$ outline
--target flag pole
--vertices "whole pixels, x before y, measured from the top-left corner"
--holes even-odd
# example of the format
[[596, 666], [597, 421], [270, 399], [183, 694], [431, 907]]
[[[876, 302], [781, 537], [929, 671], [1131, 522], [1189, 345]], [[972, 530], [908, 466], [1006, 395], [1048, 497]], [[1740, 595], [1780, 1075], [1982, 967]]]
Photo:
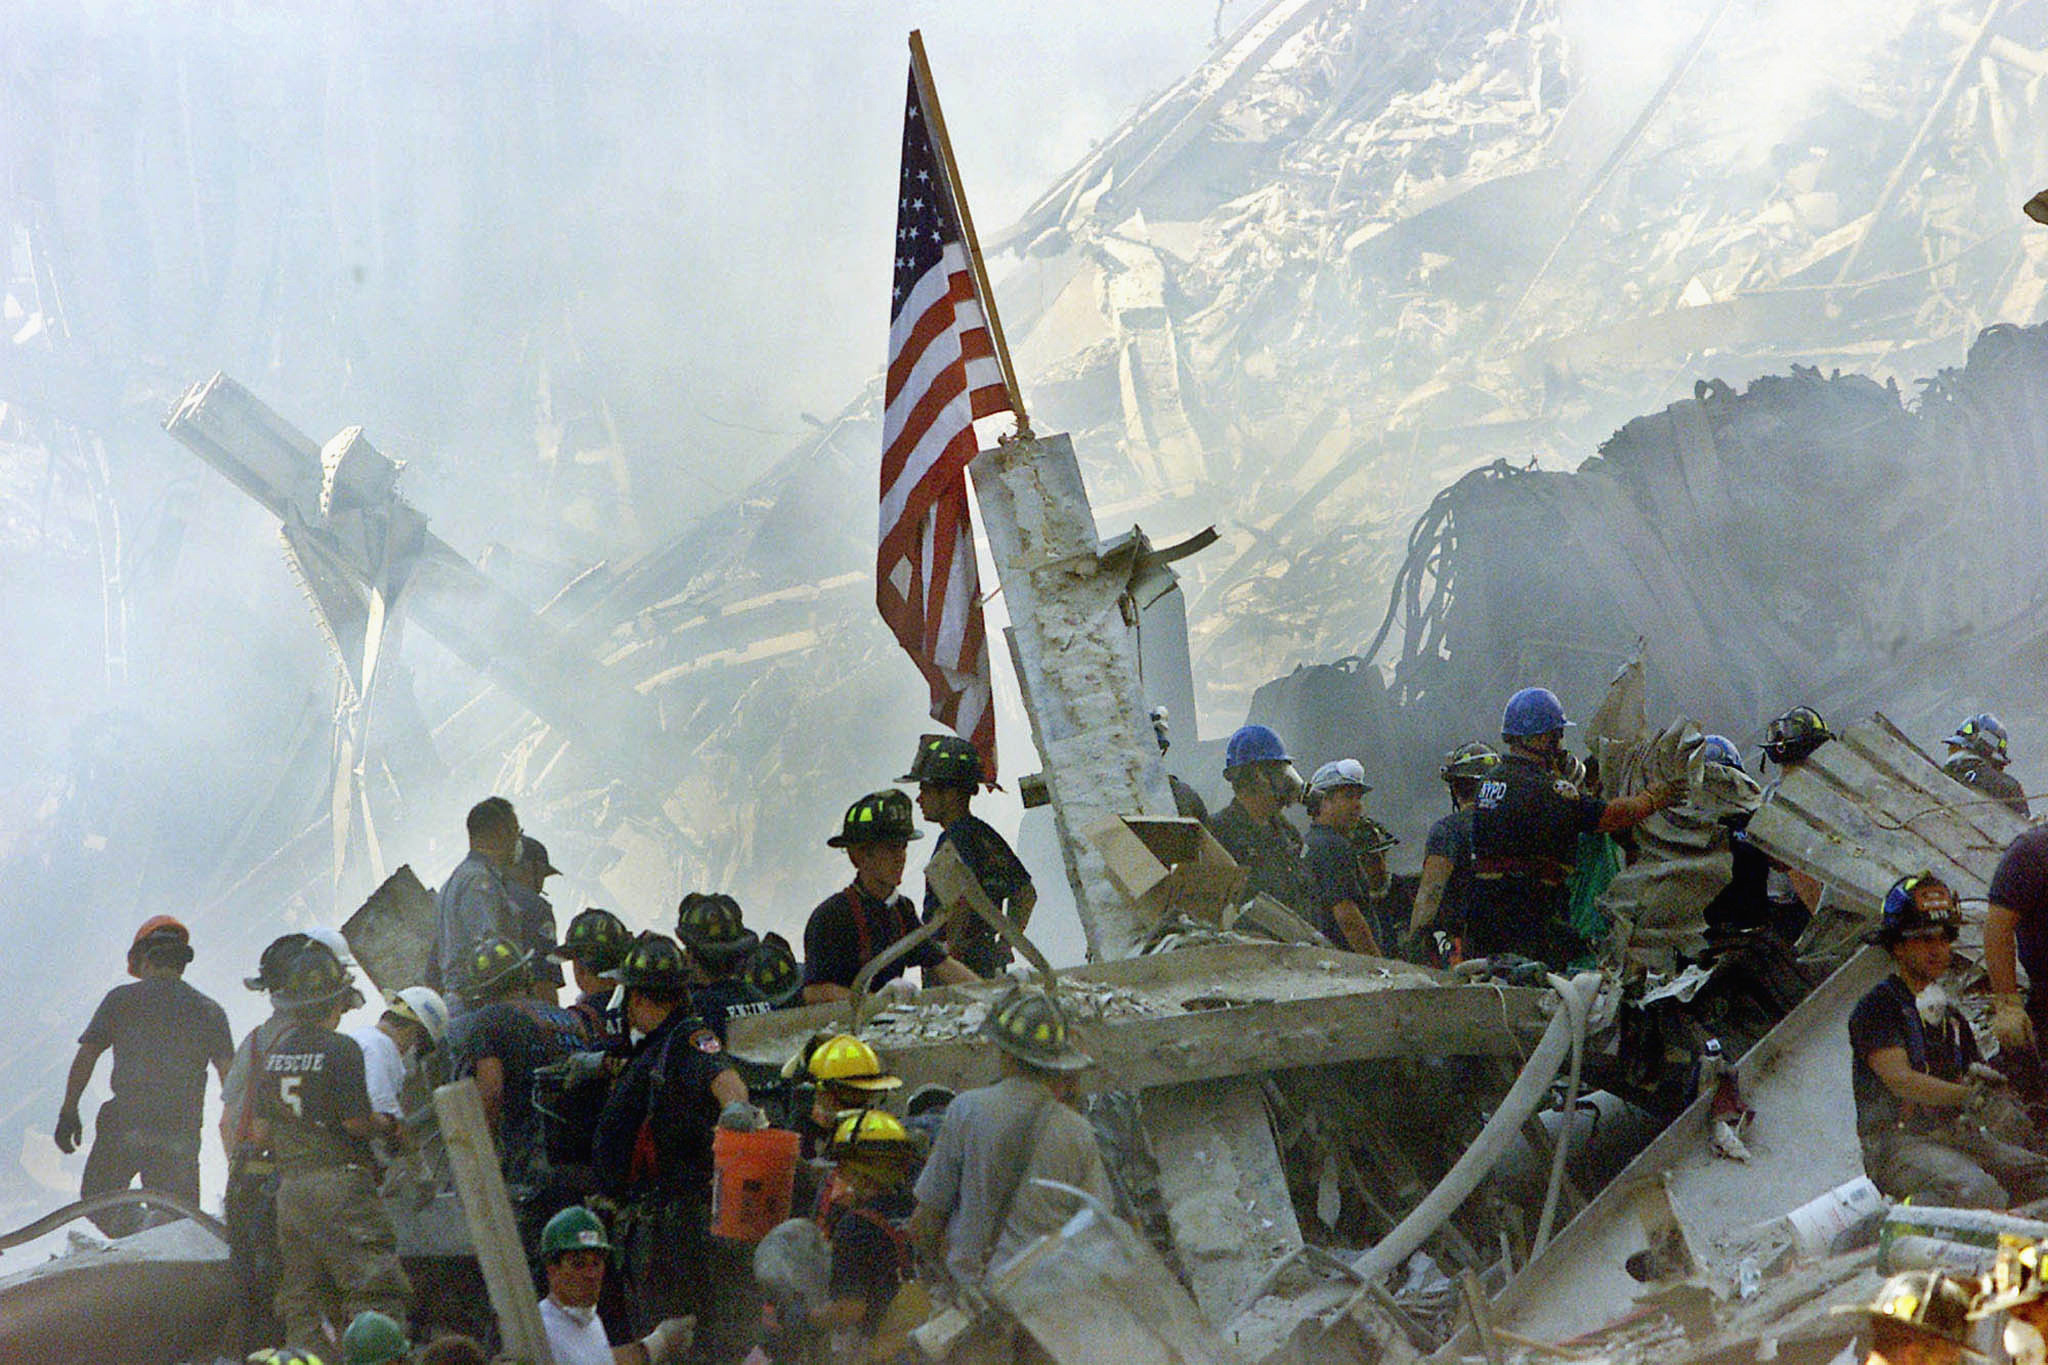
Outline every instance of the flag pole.
[[1017, 423], [1015, 439], [1032, 439], [1034, 435], [1025, 408], [977, 238], [919, 30], [912, 29], [909, 38], [913, 72], [929, 122], [935, 149], [946, 177], [948, 191], [958, 215], [975, 287], [986, 318], [1005, 386]]

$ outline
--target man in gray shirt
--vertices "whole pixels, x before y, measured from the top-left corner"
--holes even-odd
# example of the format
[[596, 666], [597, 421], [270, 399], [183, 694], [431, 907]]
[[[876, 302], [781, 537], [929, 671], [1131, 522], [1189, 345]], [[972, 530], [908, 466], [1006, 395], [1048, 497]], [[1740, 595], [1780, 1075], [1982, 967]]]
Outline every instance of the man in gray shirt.
[[437, 931], [433, 978], [426, 983], [448, 997], [464, 978], [469, 953], [481, 939], [495, 934], [519, 942], [519, 916], [506, 885], [505, 871], [515, 860], [521, 848], [522, 832], [516, 812], [506, 798], [492, 795], [474, 806], [467, 815], [469, 854], [450, 874], [437, 894]]
[[915, 1185], [916, 1206], [911, 1225], [912, 1238], [934, 1258], [940, 1253], [956, 1282], [975, 1287], [1039, 1236], [1058, 1230], [1074, 1212], [1069, 1198], [1032, 1183], [1043, 1178], [1083, 1189], [1108, 1203], [1113, 1197], [1092, 1127], [1066, 1103], [1074, 1094], [1073, 1075], [1093, 1062], [1069, 1042], [1063, 1011], [1042, 989], [1020, 985], [993, 1005], [983, 1031], [1003, 1053], [1004, 1076], [998, 1083], [965, 1092], [949, 1103], [930, 1155]]

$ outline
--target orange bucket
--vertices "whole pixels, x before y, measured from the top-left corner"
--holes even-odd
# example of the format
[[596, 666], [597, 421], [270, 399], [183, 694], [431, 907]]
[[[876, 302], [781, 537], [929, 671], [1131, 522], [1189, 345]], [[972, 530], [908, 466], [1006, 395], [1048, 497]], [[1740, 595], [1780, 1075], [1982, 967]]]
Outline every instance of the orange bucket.
[[769, 1128], [748, 1132], [717, 1128], [713, 1135], [714, 1170], [711, 1233], [740, 1242], [757, 1242], [790, 1215], [794, 1185], [794, 1169], [800, 1153], [801, 1138], [796, 1132]]

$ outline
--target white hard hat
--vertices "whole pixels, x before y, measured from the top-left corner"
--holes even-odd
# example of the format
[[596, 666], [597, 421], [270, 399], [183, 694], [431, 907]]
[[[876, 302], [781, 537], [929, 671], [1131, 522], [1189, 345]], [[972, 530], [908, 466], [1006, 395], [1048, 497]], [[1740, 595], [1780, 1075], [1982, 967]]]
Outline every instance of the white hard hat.
[[324, 927], [314, 927], [305, 931], [307, 938], [328, 948], [335, 956], [344, 968], [352, 970], [356, 967], [349, 944], [342, 934], [336, 930]]
[[412, 986], [387, 994], [387, 1004], [393, 1012], [422, 1026], [426, 1031], [432, 1044], [437, 1047], [443, 1044], [447, 1035], [449, 1023], [449, 1011], [442, 996], [430, 988], [422, 986]]
[[1372, 790], [1365, 781], [1362, 764], [1358, 760], [1346, 758], [1327, 763], [1316, 769], [1309, 784], [1309, 792], [1320, 795], [1339, 788], [1354, 787], [1367, 791]]

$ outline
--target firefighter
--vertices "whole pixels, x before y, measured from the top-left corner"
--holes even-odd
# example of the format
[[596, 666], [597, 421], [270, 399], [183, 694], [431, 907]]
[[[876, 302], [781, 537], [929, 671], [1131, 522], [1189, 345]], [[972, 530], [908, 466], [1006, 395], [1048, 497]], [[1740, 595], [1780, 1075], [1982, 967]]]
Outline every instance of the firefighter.
[[1982, 713], [1966, 718], [1945, 742], [1948, 753], [1942, 769], [1959, 781], [2004, 804], [2022, 819], [2031, 819], [2029, 804], [2022, 785], [2006, 771], [2009, 762], [2007, 729], [1994, 714]]
[[567, 1009], [582, 1021], [588, 1047], [601, 1047], [625, 1035], [619, 1012], [609, 1004], [618, 987], [604, 975], [616, 967], [631, 947], [634, 938], [620, 919], [609, 910], [593, 907], [579, 912], [570, 922], [560, 947], [550, 954], [550, 960], [569, 967], [579, 996]]
[[1895, 970], [1870, 990], [1854, 1009], [1847, 1024], [1852, 1052], [1852, 1085], [1866, 1173], [1886, 1195], [1946, 1206], [2001, 1209], [2048, 1195], [2048, 1159], [1995, 1136], [1983, 1120], [2004, 1077], [1982, 1065], [1971, 1027], [1941, 986], [1962, 921], [1953, 891], [1930, 872], [1900, 877], [1886, 894], [1880, 927], [1868, 937], [1890, 953]]
[[[844, 849], [855, 873], [852, 883], [814, 908], [806, 924], [803, 998], [807, 1005], [850, 999], [852, 985], [866, 964], [919, 928], [919, 920], [908, 899], [897, 893], [907, 861], [907, 844], [923, 836], [915, 827], [909, 797], [891, 788], [861, 797], [846, 810], [840, 833], [827, 840], [828, 846]], [[870, 986], [883, 987], [899, 979], [912, 966], [924, 969], [927, 984], [960, 984], [980, 979], [936, 942], [929, 940], [877, 973]]]
[[1676, 782], [1609, 802], [1586, 795], [1562, 773], [1564, 730], [1571, 725], [1558, 698], [1545, 688], [1525, 688], [1512, 695], [1503, 712], [1502, 737], [1508, 752], [1498, 768], [1480, 783], [1473, 813], [1473, 897], [1467, 920], [1464, 951], [1468, 958], [1508, 954], [1541, 961], [1554, 970], [1566, 970], [1586, 949], [1569, 924], [1569, 890], [1581, 833], [1613, 833], [1633, 827], [1681, 799], [1685, 784]]
[[1304, 785], [1278, 734], [1266, 726], [1248, 723], [1233, 733], [1226, 746], [1224, 775], [1232, 790], [1232, 800], [1209, 817], [1208, 829], [1247, 873], [1244, 895], [1268, 894], [1298, 914], [1307, 916], [1313, 900], [1302, 856], [1304, 840], [1281, 813], [1303, 797]]
[[375, 1137], [400, 1146], [406, 1135], [400, 1120], [372, 1109], [359, 1045], [336, 1029], [342, 1015], [363, 1002], [347, 971], [326, 947], [308, 943], [291, 962], [278, 1001], [291, 1013], [293, 1024], [281, 1033], [252, 1082], [260, 1122], [278, 1168], [277, 1225], [280, 1267], [275, 1306], [290, 1346], [316, 1350], [324, 1341], [323, 1322], [341, 1326], [366, 1309], [403, 1321], [412, 1291], [397, 1254], [395, 1228], [377, 1193], [376, 1162], [369, 1143]]
[[835, 1164], [830, 1202], [824, 1214], [831, 1253], [828, 1298], [811, 1310], [811, 1326], [830, 1336], [832, 1360], [853, 1365], [876, 1365], [897, 1360], [910, 1346], [908, 1331], [924, 1321], [931, 1305], [912, 1273], [908, 1222], [915, 1207], [908, 1188], [918, 1163], [918, 1150], [902, 1121], [880, 1109], [862, 1109], [845, 1115], [837, 1126], [828, 1152]]
[[1448, 788], [1453, 809], [1431, 827], [1425, 845], [1425, 852], [1408, 931], [1409, 955], [1413, 960], [1449, 963], [1459, 954], [1437, 948], [1438, 940], [1449, 946], [1462, 939], [1471, 899], [1473, 851], [1472, 846], [1473, 811], [1481, 782], [1492, 776], [1501, 763], [1500, 754], [1491, 746], [1475, 740], [1448, 753], [1438, 773]]
[[269, 994], [273, 1012], [241, 1039], [223, 1083], [220, 1131], [230, 1164], [222, 1208], [228, 1233], [230, 1267], [240, 1293], [240, 1337], [246, 1350], [254, 1350], [259, 1343], [278, 1340], [283, 1333], [272, 1306], [277, 1283], [276, 1208], [277, 1177], [273, 1156], [262, 1134], [251, 1084], [279, 1036], [295, 1022], [281, 998], [291, 960], [311, 941], [305, 933], [292, 932], [273, 940], [262, 952], [256, 975], [244, 979], [245, 988]]
[[725, 1106], [748, 1103], [747, 1087], [727, 1059], [715, 1032], [689, 1009], [688, 967], [678, 944], [663, 935], [641, 936], [612, 975], [625, 986], [629, 1036], [636, 1039], [631, 1060], [612, 1088], [598, 1122], [593, 1149], [598, 1186], [617, 1208], [627, 1290], [637, 1314], [632, 1330], [647, 1333], [668, 1318], [694, 1313], [700, 1324], [698, 1347], [708, 1361], [737, 1357], [754, 1318], [745, 1297], [753, 1290], [745, 1253], [709, 1234], [713, 1131]]
[[746, 968], [760, 944], [757, 935], [745, 927], [743, 914], [736, 900], [727, 894], [691, 892], [679, 904], [676, 935], [696, 972], [691, 991], [696, 1010], [724, 1041], [730, 1018], [768, 1013], [772, 1003], [747, 979]]
[[[983, 778], [983, 762], [972, 743], [953, 735], [935, 734], [922, 736], [910, 771], [897, 781], [918, 784], [917, 807], [927, 823], [941, 827], [932, 855], [950, 847], [959, 857], [994, 907], [1021, 933], [1027, 926], [1038, 896], [1030, 876], [1010, 846], [996, 830], [969, 808]], [[983, 978], [1001, 974], [1013, 956], [1010, 949], [984, 920], [970, 912], [956, 917], [944, 935], [951, 955]], [[923, 901], [923, 918], [928, 923], [947, 909], [928, 880]]]

